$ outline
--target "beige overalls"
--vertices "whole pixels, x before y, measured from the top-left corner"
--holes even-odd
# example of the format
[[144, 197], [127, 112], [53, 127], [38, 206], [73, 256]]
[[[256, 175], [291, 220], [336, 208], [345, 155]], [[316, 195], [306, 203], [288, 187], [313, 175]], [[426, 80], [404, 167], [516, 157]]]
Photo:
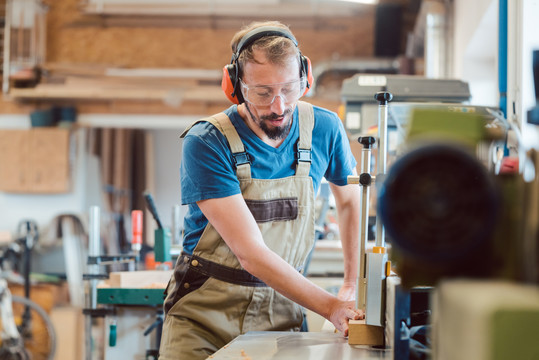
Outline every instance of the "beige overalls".
[[[278, 331], [299, 330], [303, 319], [302, 308], [283, 296], [243, 269], [238, 260], [212, 225], [208, 223], [192, 255], [182, 254], [178, 259], [173, 276], [167, 290], [165, 305], [166, 318], [163, 327], [160, 355], [160, 360], [189, 360], [204, 359], [228, 343], [236, 337], [249, 331]], [[234, 156], [242, 194], [260, 228], [266, 245], [300, 272], [314, 243], [314, 194], [312, 180], [309, 175], [311, 142], [314, 117], [311, 104], [299, 102], [299, 145], [296, 151], [296, 172], [294, 176], [278, 179], [252, 179], [249, 161], [242, 142], [229, 118], [223, 112], [202, 121], [210, 121], [226, 137]]]

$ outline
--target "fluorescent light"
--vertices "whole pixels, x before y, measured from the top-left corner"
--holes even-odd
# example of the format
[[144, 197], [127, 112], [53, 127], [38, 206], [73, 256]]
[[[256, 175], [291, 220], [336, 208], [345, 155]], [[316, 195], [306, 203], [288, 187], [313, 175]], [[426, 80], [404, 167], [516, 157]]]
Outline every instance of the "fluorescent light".
[[378, 2], [378, 0], [337, 0], [340, 1], [351, 2], [355, 3], [366, 4], [377, 4]]

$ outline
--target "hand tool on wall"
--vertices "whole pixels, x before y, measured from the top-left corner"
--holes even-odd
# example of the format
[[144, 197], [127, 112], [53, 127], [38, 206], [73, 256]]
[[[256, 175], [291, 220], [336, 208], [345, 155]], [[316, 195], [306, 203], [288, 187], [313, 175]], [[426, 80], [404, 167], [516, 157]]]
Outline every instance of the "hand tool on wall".
[[152, 195], [146, 190], [143, 195], [146, 201], [148, 208], [155, 220], [157, 224], [157, 228], [154, 232], [154, 246], [155, 260], [161, 263], [161, 267], [166, 267], [168, 266], [163, 264], [171, 260], [170, 248], [171, 246], [171, 235], [170, 230], [164, 227], [158, 215]]
[[163, 227], [162, 223], [157, 212], [156, 206], [152, 196], [148, 191], [143, 192], [143, 196], [146, 201], [147, 206], [148, 208], [155, 220], [159, 229], [162, 229]]
[[142, 247], [142, 239], [143, 217], [143, 212], [140, 210], [133, 210], [131, 213], [132, 235], [131, 247], [133, 252], [138, 255]]

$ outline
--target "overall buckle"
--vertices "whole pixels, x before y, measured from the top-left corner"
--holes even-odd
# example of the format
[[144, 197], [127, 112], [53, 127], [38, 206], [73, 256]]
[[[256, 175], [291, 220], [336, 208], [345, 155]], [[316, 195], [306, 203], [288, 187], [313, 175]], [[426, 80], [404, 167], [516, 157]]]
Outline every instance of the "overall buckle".
[[298, 148], [297, 151], [296, 157], [296, 161], [297, 163], [302, 162], [307, 162], [311, 163], [312, 159], [311, 150], [309, 149], [302, 149]]
[[251, 164], [250, 157], [248, 153], [244, 151], [245, 152], [237, 153], [232, 153], [235, 165], [237, 167], [244, 164]]

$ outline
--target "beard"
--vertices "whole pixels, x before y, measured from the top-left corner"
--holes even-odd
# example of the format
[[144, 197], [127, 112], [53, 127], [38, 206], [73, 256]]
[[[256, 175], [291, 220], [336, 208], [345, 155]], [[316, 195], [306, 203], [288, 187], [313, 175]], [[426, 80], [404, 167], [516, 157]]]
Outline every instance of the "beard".
[[[292, 109], [288, 109], [281, 115], [274, 113], [268, 115], [260, 116], [258, 119], [250, 110], [248, 105], [246, 107], [250, 115], [253, 120], [260, 128], [270, 139], [275, 140], [284, 139], [288, 134], [291, 128], [292, 123], [291, 119]], [[288, 118], [288, 122], [280, 126], [270, 128], [266, 123], [266, 120], [270, 121], [280, 119], [278, 118], [283, 117], [284, 119]]]

